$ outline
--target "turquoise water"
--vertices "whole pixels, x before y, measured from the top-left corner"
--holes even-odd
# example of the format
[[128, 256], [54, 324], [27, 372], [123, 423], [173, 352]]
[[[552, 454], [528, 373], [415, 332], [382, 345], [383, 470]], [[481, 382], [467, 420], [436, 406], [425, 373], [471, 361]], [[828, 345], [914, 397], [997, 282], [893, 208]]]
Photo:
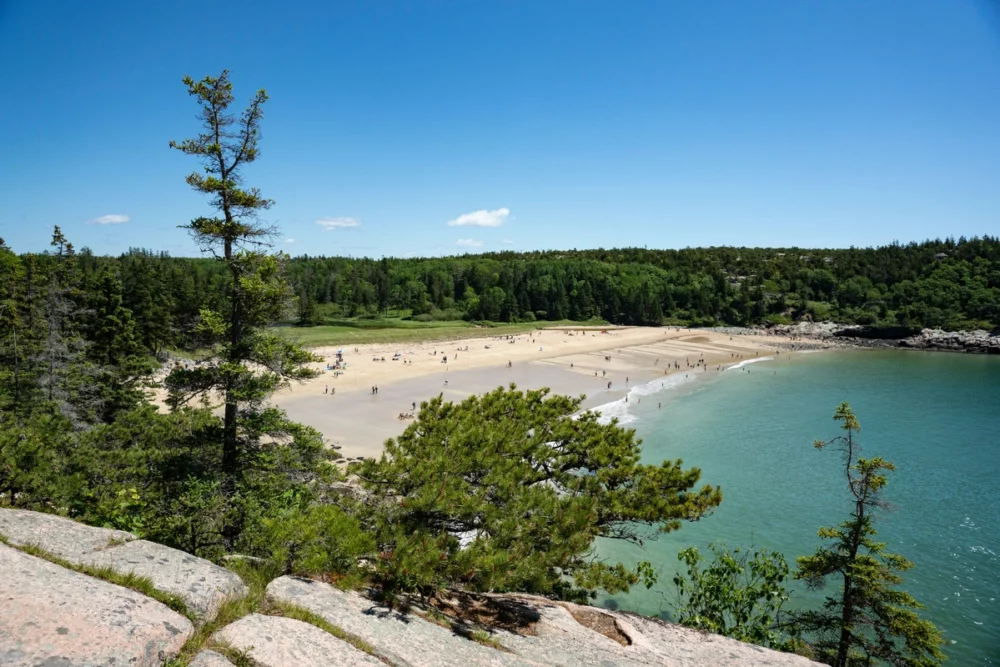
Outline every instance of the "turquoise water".
[[[885, 496], [894, 506], [879, 518], [880, 539], [915, 563], [903, 587], [928, 607], [923, 615], [937, 624], [951, 643], [946, 650], [951, 665], [1000, 665], [1000, 357], [894, 351], [852, 351], [781, 356], [659, 392], [629, 404], [628, 424], [642, 439], [645, 460], [683, 458], [685, 465], [701, 467], [703, 482], [722, 485], [725, 501], [712, 516], [646, 545], [644, 549], [608, 540], [598, 545], [601, 555], [629, 562], [648, 560], [661, 570], [661, 586], [603, 600], [604, 604], [669, 618], [677, 551], [689, 545], [705, 547], [715, 539], [778, 550], [793, 564], [795, 556], [812, 552], [819, 542], [815, 531], [822, 525], [835, 525], [847, 517], [851, 508], [836, 451], [815, 451], [811, 442], [840, 434], [832, 415], [839, 402], [850, 402], [862, 425], [863, 456], [880, 455], [896, 463]], [[803, 605], [821, 601], [824, 593], [809, 592], [793, 581], [793, 598]]]

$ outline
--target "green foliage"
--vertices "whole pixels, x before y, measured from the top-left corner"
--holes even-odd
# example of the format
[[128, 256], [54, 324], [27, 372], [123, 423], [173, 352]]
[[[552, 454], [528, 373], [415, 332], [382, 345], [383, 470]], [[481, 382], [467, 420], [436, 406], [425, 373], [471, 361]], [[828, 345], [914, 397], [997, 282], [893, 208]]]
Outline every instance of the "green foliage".
[[[194, 138], [171, 143], [171, 147], [198, 158], [204, 167], [186, 178], [193, 189], [209, 196], [211, 205], [221, 217], [195, 219], [186, 227], [201, 249], [212, 252], [225, 270], [225, 294], [220, 308], [202, 307], [193, 331], [200, 345], [213, 353], [194, 368], [176, 368], [165, 380], [174, 409], [194, 398], [221, 395], [225, 404], [222, 429], [221, 493], [235, 512], [223, 514], [222, 532], [226, 543], [233, 544], [247, 525], [258, 521], [261, 500], [255, 470], [274, 464], [273, 458], [285, 456], [287, 447], [267, 447], [266, 441], [280, 441], [290, 435], [296, 445], [312, 439], [314, 451], [322, 446], [317, 435], [287, 421], [279, 410], [265, 405], [266, 398], [290, 381], [310, 377], [316, 373], [305, 365], [316, 357], [262, 327], [281, 318], [292, 293], [282, 274], [283, 258], [262, 252], [275, 230], [259, 221], [259, 213], [271, 207], [273, 201], [263, 198], [258, 189], [243, 187], [243, 168], [256, 160], [266, 92], [259, 90], [239, 118], [228, 110], [234, 99], [227, 72], [196, 82], [188, 76], [183, 81], [201, 109], [202, 132]], [[195, 487], [188, 496], [196, 506], [214, 496]], [[246, 493], [248, 484], [256, 493]]]
[[875, 539], [875, 510], [883, 506], [882, 494], [895, 465], [878, 457], [867, 459], [859, 457], [860, 447], [855, 436], [860, 430], [859, 422], [848, 404], [843, 402], [837, 409], [833, 419], [841, 422], [845, 434], [827, 442], [816, 441], [818, 450], [834, 444], [843, 454], [844, 472], [854, 504], [850, 517], [835, 528], [820, 528], [818, 536], [833, 543], [819, 548], [814, 554], [798, 558], [797, 577], [815, 589], [821, 587], [832, 578], [838, 589], [829, 597], [821, 610], [804, 612], [798, 615], [796, 625], [809, 639], [820, 661], [838, 667], [884, 664], [912, 667], [928, 667], [941, 664], [943, 639], [936, 627], [916, 613], [924, 607], [907, 593], [896, 588], [904, 581], [899, 573], [909, 570], [914, 565], [902, 556], [885, 551], [885, 544]]
[[375, 551], [375, 543], [373, 537], [363, 530], [358, 519], [345, 513], [341, 508], [328, 504], [311, 506], [304, 509], [297, 507], [263, 520], [260, 541], [270, 551], [270, 559], [280, 566], [285, 573], [299, 575], [321, 575], [336, 573], [344, 575], [355, 572], [361, 557], [371, 557]]
[[677, 619], [680, 624], [756, 644], [786, 650], [792, 645], [793, 639], [781, 624], [782, 607], [790, 598], [785, 583], [789, 575], [789, 567], [780, 553], [764, 550], [727, 549], [724, 544], [713, 543], [710, 548], [714, 557], [707, 565], [698, 549], [693, 547], [683, 550], [677, 557], [687, 568], [687, 576], [678, 573], [673, 580], [678, 593]]
[[654, 465], [640, 464], [640, 448], [633, 431], [598, 422], [597, 414], [587, 412], [574, 419], [582, 400], [548, 395], [548, 390], [520, 392], [513, 385], [455, 404], [436, 398], [422, 404], [418, 419], [397, 439], [386, 441], [383, 458], [364, 462], [356, 471], [369, 496], [368, 520], [374, 529], [379, 550], [375, 576], [388, 597], [400, 592], [428, 593], [452, 585], [474, 591], [517, 591], [580, 598], [599, 588], [614, 592], [623, 591], [644, 579], [648, 584], [653, 570], [647, 566], [632, 571], [592, 559], [593, 542], [598, 536], [641, 543], [708, 514], [721, 500], [720, 489], [708, 486], [695, 490], [701, 471], [681, 468], [680, 460]]

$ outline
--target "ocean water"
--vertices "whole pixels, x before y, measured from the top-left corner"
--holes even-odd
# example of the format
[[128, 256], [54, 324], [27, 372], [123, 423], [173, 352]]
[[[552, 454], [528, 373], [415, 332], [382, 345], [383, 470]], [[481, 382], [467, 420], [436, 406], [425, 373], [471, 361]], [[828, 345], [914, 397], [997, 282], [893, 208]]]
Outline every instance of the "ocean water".
[[[652, 590], [637, 588], [628, 594], [602, 598], [601, 604], [670, 618], [677, 553], [691, 544], [703, 549], [714, 540], [724, 540], [731, 546], [752, 545], [780, 551], [792, 565], [796, 556], [811, 553], [820, 542], [815, 533], [820, 526], [832, 526], [848, 518], [851, 507], [837, 451], [813, 449], [812, 442], [841, 434], [831, 415], [840, 402], [849, 401], [861, 423], [862, 456], [880, 455], [897, 464], [884, 495], [893, 507], [880, 515], [877, 526], [888, 550], [902, 554], [915, 563], [902, 586], [928, 607], [922, 614], [937, 624], [949, 642], [946, 650], [951, 666], [1000, 665], [1000, 357], [896, 351], [840, 351], [778, 356], [735, 369], [636, 388], [628, 403], [609, 404], [603, 414], [616, 414], [643, 439], [644, 459], [651, 462], [677, 458], [702, 470], [702, 482], [722, 485], [724, 501], [713, 515], [640, 547], [608, 540], [598, 543], [599, 555], [628, 563], [650, 560], [660, 572], [660, 584]], [[807, 591], [801, 582], [792, 582], [793, 600], [799, 605], [817, 605], [826, 593]]]

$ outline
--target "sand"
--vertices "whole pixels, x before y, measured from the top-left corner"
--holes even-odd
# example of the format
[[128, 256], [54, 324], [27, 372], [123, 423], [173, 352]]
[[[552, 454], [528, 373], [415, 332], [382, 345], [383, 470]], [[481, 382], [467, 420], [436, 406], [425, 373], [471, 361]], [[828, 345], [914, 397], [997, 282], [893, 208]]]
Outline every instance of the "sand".
[[[774, 340], [763, 336], [731, 336], [699, 330], [640, 327], [609, 329], [547, 329], [508, 338], [459, 340], [446, 342], [368, 345], [348, 348], [322, 348], [313, 350], [327, 361], [316, 366], [322, 375], [277, 393], [272, 401], [287, 411], [291, 419], [315, 427], [346, 458], [379, 457], [384, 440], [399, 435], [411, 421], [398, 419], [400, 413], [413, 413], [412, 406], [439, 394], [455, 401], [513, 383], [523, 389], [549, 388], [555, 393], [586, 396], [585, 409], [619, 400], [633, 387], [672, 373], [712, 373], [745, 360], [772, 354]], [[338, 377], [324, 367], [333, 362], [339, 349], [343, 349], [346, 370]], [[705, 360], [704, 366], [690, 368], [701, 359]]]

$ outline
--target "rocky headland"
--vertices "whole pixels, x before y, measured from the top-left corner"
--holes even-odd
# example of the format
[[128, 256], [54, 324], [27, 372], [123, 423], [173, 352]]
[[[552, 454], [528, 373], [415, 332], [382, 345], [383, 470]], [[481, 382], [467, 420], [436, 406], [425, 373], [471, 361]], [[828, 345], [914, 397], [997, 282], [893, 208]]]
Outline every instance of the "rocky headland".
[[892, 348], [973, 353], [978, 354], [1000, 354], [1000, 332], [990, 332], [983, 330], [957, 331], [946, 331], [938, 329], [920, 329], [905, 327], [884, 327], [842, 324], [831, 322], [801, 322], [794, 325], [779, 325], [752, 327], [725, 327], [712, 330], [733, 334], [774, 336], [776, 340], [770, 345], [790, 349], [812, 349], [837, 347], [852, 348]]
[[787, 667], [817, 665], [810, 660], [632, 614], [514, 594], [489, 596], [477, 600], [478, 612], [470, 615], [417, 607], [406, 613], [385, 607], [358, 591], [342, 590], [322, 581], [285, 576], [270, 581], [259, 605], [236, 617], [221, 608], [253, 594], [236, 573], [206, 560], [120, 531], [86, 526], [64, 518], [24, 510], [0, 509], [0, 665], [7, 667], [128, 665], [134, 667], [326, 667], [334, 665], [416, 667], [489, 665], [499, 667], [560, 666], [564, 667], [735, 666]]

